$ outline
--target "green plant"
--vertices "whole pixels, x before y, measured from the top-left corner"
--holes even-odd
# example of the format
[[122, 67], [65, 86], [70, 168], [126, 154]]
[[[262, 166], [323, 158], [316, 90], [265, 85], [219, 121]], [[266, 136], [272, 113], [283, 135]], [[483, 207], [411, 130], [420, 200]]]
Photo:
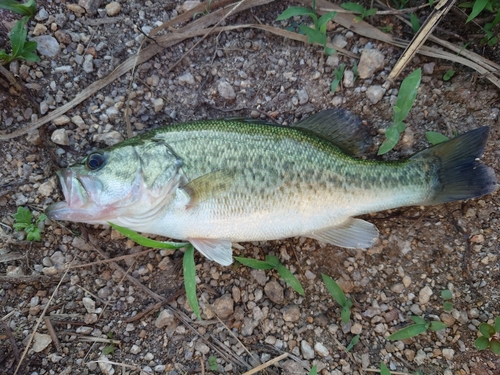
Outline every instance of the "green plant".
[[342, 308], [341, 312], [341, 316], [342, 322], [346, 323], [349, 322], [351, 313], [351, 308], [353, 304], [352, 299], [346, 297], [343, 291], [336, 281], [330, 277], [322, 273], [322, 278], [325, 285], [327, 289], [332, 296], [336, 302], [340, 304]]
[[435, 321], [427, 322], [422, 318], [418, 316], [412, 316], [411, 319], [416, 323], [400, 330], [387, 337], [388, 340], [402, 340], [410, 338], [418, 335], [428, 330], [434, 331], [438, 331], [447, 328], [447, 325], [439, 321]]
[[391, 25], [387, 25], [381, 28], [381, 30], [382, 32], [387, 33], [391, 33], [393, 29], [393, 26]]
[[353, 337], [351, 341], [346, 348], [346, 352], [348, 352], [359, 342], [360, 336], [359, 334]]
[[380, 375], [391, 375], [390, 371], [389, 370], [385, 364], [386, 363], [381, 362], [380, 365]]
[[196, 294], [196, 271], [194, 259], [194, 247], [189, 243], [179, 243], [159, 241], [153, 240], [145, 237], [132, 230], [117, 225], [109, 222], [109, 225], [125, 236], [131, 239], [140, 245], [151, 248], [166, 249], [171, 249], [173, 250], [182, 248], [186, 248], [183, 258], [184, 283], [186, 292], [186, 296], [191, 308], [197, 317], [197, 318], [201, 320], [201, 315]]
[[337, 67], [334, 71], [334, 75], [335, 77], [333, 80], [331, 84], [331, 92], [335, 92], [341, 81], [345, 70], [345, 64], [342, 63], [338, 69]]
[[309, 373], [309, 375], [317, 375], [317, 365], [314, 365], [311, 369]]
[[115, 347], [115, 343], [113, 340], [113, 336], [114, 336], [112, 332], [108, 332], [108, 334], [107, 335], [110, 341], [110, 344], [103, 348], [102, 353], [102, 354], [106, 355], [110, 354], [114, 354]]
[[280, 263], [279, 259], [275, 256], [270, 255], [266, 255], [265, 261], [240, 257], [235, 257], [233, 258], [242, 264], [251, 268], [263, 270], [270, 269], [276, 269], [278, 273], [288, 285], [301, 295], [305, 294], [302, 286], [296, 277], [292, 273], [290, 270]]
[[23, 207], [18, 207], [18, 211], [14, 215], [15, 222], [13, 226], [18, 231], [24, 230], [27, 235], [27, 241], [41, 241], [41, 231], [38, 227], [39, 223], [47, 219], [46, 215], [42, 214], [36, 219], [34, 223], [32, 222], [33, 216], [31, 212], [27, 209]]
[[36, 5], [34, 0], [29, 0], [25, 3], [19, 3], [13, 0], [0, 0], [0, 8], [5, 9], [24, 15], [24, 17], [16, 22], [9, 34], [12, 50], [10, 54], [5, 51], [7, 50], [0, 50], [0, 59], [5, 64], [9, 63], [13, 60], [18, 59], [22, 59], [34, 62], [40, 61], [40, 59], [34, 52], [37, 47], [37, 43], [34, 41], [27, 41], [27, 34], [26, 25], [30, 18], [36, 14]]
[[440, 133], [431, 131], [425, 133], [426, 138], [432, 145], [436, 145], [438, 144], [449, 140], [449, 138]]
[[400, 87], [397, 99], [396, 105], [394, 106], [393, 123], [386, 131], [386, 138], [380, 147], [377, 155], [382, 155], [392, 150], [399, 140], [401, 133], [405, 131], [406, 126], [403, 121], [407, 116], [414, 103], [417, 94], [421, 79], [421, 69], [419, 68], [404, 79]]
[[447, 70], [443, 76], [443, 80], [446, 81], [448, 81], [454, 76], [455, 72], [453, 69], [448, 69], [450, 70]]
[[299, 25], [299, 30], [304, 34], [308, 36], [308, 43], [310, 44], [317, 43], [323, 46], [325, 53], [331, 56], [335, 51], [334, 49], [326, 46], [327, 41], [326, 32], [327, 23], [337, 15], [337, 12], [332, 11], [325, 14], [318, 18], [316, 11], [316, 1], [312, 0], [312, 8], [298, 7], [289, 7], [278, 16], [277, 21], [285, 20], [286, 19], [297, 16], [308, 16], [313, 20], [314, 28], [312, 28], [306, 25]]
[[[447, 312], [449, 312], [454, 309], [452, 308], [454, 307], [452, 302], [449, 301], [453, 299], [453, 295], [451, 291], [447, 289], [441, 292], [441, 297], [443, 300], [443, 310]], [[448, 137], [442, 136], [446, 138]]]
[[208, 0], [207, 4], [204, 11], [202, 12], [198, 12], [194, 13], [193, 18], [195, 20], [198, 15], [203, 16], [207, 15], [211, 12], [211, 8], [212, 0]]
[[500, 23], [500, 2], [497, 0], [476, 0], [472, 2], [468, 2], [460, 3], [459, 7], [471, 9], [471, 11], [465, 23], [467, 23], [475, 19], [481, 12], [486, 11], [496, 14], [496, 15], [492, 22], [486, 23], [483, 29], [486, 35], [481, 41], [481, 42], [492, 46], [498, 43], [498, 38], [493, 30], [494, 27]]
[[401, 9], [400, 10], [404, 8], [408, 2], [410, 0], [393, 0], [393, 1], [395, 4], [397, 9]]
[[360, 15], [355, 18], [356, 22], [360, 22], [361, 21], [366, 17], [376, 14], [377, 10], [376, 8], [365, 9], [363, 6], [357, 3], [349, 2], [341, 4], [341, 7], [347, 10], [357, 13]]
[[474, 342], [474, 346], [479, 350], [484, 350], [488, 348], [496, 355], [500, 355], [500, 317], [496, 317], [494, 324], [495, 325], [491, 325], [487, 323], [481, 323], [479, 326], [479, 330], [482, 336], [478, 337]]
[[412, 27], [414, 33], [417, 33], [420, 28], [420, 22], [416, 15], [413, 13], [411, 13], [410, 16], [410, 20]]
[[208, 358], [209, 369], [212, 371], [216, 371], [218, 369], [217, 358], [213, 355]]

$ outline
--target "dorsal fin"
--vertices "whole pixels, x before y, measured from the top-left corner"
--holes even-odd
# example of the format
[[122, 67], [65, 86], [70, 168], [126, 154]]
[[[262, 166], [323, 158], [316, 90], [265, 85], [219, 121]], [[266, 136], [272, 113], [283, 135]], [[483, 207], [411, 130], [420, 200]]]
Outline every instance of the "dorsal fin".
[[361, 156], [370, 146], [370, 139], [367, 128], [362, 125], [361, 119], [357, 116], [346, 110], [338, 108], [321, 111], [311, 116], [292, 125], [292, 127], [303, 129], [311, 132], [326, 139], [346, 153], [352, 156]]

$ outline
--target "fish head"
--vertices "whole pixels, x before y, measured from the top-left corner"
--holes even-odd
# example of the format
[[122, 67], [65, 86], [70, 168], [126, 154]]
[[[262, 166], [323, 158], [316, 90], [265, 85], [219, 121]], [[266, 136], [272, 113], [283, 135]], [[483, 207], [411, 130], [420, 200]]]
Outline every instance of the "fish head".
[[142, 142], [138, 144], [124, 142], [120, 147], [114, 146], [110, 148], [93, 152], [80, 162], [57, 172], [65, 200], [51, 205], [45, 212], [50, 219], [100, 224], [115, 220], [122, 217], [138, 217], [158, 209], [158, 205], [166, 203], [168, 197], [179, 182], [179, 170], [182, 164], [165, 146], [157, 142]]

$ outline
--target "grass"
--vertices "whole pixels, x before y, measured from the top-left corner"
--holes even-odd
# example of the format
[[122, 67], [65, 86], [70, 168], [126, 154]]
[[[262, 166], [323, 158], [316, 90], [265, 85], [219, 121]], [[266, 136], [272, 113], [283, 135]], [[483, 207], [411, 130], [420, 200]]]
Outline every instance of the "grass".
[[27, 241], [41, 241], [41, 231], [39, 227], [39, 223], [47, 219], [47, 215], [41, 214], [33, 223], [33, 215], [30, 210], [23, 207], [18, 207], [16, 214], [14, 214], [15, 223], [14, 224], [14, 228], [18, 231], [24, 231], [27, 235]]
[[356, 23], [361, 21], [366, 17], [376, 14], [377, 10], [376, 8], [371, 8], [367, 9], [365, 8], [361, 5], [357, 3], [352, 2], [348, 2], [340, 5], [342, 8], [356, 13], [360, 15], [355, 18]]
[[342, 308], [341, 313], [341, 318], [343, 323], [349, 322], [351, 313], [351, 308], [353, 304], [352, 299], [346, 297], [343, 291], [336, 281], [330, 277], [322, 273], [322, 278], [329, 292], [337, 303], [341, 305]]
[[439, 321], [433, 321], [427, 322], [422, 318], [418, 316], [412, 316], [411, 318], [415, 324], [406, 327], [388, 336], [387, 339], [392, 341], [395, 340], [402, 340], [414, 337], [427, 331], [427, 330], [434, 331], [438, 331], [447, 328], [447, 325]]

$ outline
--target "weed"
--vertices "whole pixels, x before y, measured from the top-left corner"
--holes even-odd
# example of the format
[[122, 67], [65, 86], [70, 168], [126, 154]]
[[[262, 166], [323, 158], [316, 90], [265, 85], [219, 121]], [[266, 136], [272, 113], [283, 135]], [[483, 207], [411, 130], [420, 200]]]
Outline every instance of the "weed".
[[294, 276], [290, 270], [280, 263], [279, 259], [275, 256], [270, 255], [266, 255], [265, 261], [258, 260], [245, 258], [241, 257], [235, 257], [233, 258], [242, 264], [251, 268], [264, 270], [267, 269], [276, 269], [278, 273], [288, 285], [301, 295], [305, 295], [303, 288], [298, 279]]
[[114, 354], [115, 346], [115, 344], [113, 340], [113, 336], [114, 336], [112, 332], [108, 332], [108, 334], [107, 335], [110, 340], [110, 344], [103, 348], [102, 353], [102, 354], [106, 355], [110, 354]]
[[309, 375], [317, 375], [317, 365], [314, 365], [311, 369], [309, 373]]
[[488, 348], [496, 355], [500, 355], [500, 317], [496, 317], [495, 321], [493, 325], [486, 323], [481, 323], [479, 326], [479, 330], [482, 336], [478, 337], [474, 342], [474, 346], [479, 350], [484, 350]]
[[45, 214], [41, 214], [35, 221], [33, 224], [33, 216], [31, 212], [27, 209], [23, 207], [18, 207], [16, 214], [14, 214], [15, 223], [14, 224], [14, 228], [18, 231], [24, 230], [27, 235], [27, 241], [41, 241], [41, 231], [39, 227], [39, 223], [43, 221], [47, 218]]
[[420, 28], [421, 25], [419, 20], [414, 13], [411, 13], [410, 16], [410, 22], [412, 26], [413, 32], [416, 33], [417, 33]]
[[361, 21], [366, 17], [376, 14], [377, 10], [376, 8], [365, 9], [362, 5], [356, 3], [351, 2], [345, 3], [341, 4], [341, 7], [347, 10], [357, 13], [360, 15], [355, 18], [356, 22], [360, 22]]
[[381, 28], [381, 30], [382, 32], [387, 33], [391, 33], [393, 29], [393, 26], [391, 25], [387, 25]]
[[498, 36], [494, 35], [496, 34], [492, 29], [500, 23], [500, 2], [497, 0], [476, 0], [472, 2], [466, 2], [459, 4], [459, 7], [472, 9], [466, 21], [467, 23], [475, 19], [481, 12], [486, 11], [496, 14], [496, 15], [492, 22], [486, 23], [483, 29], [486, 35], [481, 41], [481, 42], [492, 46], [498, 43]]
[[299, 30], [304, 34], [308, 36], [308, 43], [310, 44], [317, 43], [323, 46], [324, 50], [327, 55], [332, 55], [335, 51], [334, 49], [326, 46], [327, 41], [326, 32], [327, 23], [335, 17], [338, 13], [333, 11], [325, 14], [318, 18], [316, 11], [316, 1], [312, 0], [312, 8], [298, 7], [289, 7], [278, 16], [277, 21], [285, 20], [286, 19], [297, 16], [308, 16], [313, 20], [314, 28], [312, 28], [306, 25], [299, 25]]
[[359, 341], [360, 336], [359, 334], [355, 336], [354, 336], [351, 341], [346, 348], [346, 352], [349, 352]]
[[386, 131], [386, 139], [379, 148], [378, 155], [382, 155], [392, 150], [399, 140], [401, 133], [405, 131], [406, 126], [403, 121], [407, 116], [414, 103], [420, 83], [421, 77], [421, 69], [419, 68], [404, 79], [400, 87], [397, 99], [396, 105], [394, 106], [393, 123]]
[[341, 316], [342, 322], [346, 323], [349, 322], [351, 313], [351, 308], [353, 304], [352, 299], [346, 297], [343, 291], [336, 281], [330, 277], [322, 273], [322, 279], [325, 284], [327, 289], [332, 296], [336, 302], [340, 304], [342, 308], [341, 312]]
[[427, 322], [422, 318], [418, 316], [412, 316], [411, 319], [416, 323], [398, 331], [387, 337], [388, 340], [402, 340], [410, 338], [418, 335], [428, 330], [434, 331], [438, 331], [447, 328], [447, 325], [439, 321], [435, 321]]
[[381, 362], [380, 365], [380, 375], [391, 375], [390, 371], [389, 370], [385, 364], [386, 363]]
[[211, 11], [211, 6], [212, 0], [208, 0], [205, 10], [202, 12], [197, 12], [193, 15], [193, 19], [197, 19], [195, 18], [199, 15], [203, 17], [203, 16], [208, 15]]
[[452, 308], [454, 307], [452, 302], [449, 301], [453, 299], [453, 295], [451, 291], [446, 289], [441, 292], [441, 297], [443, 300], [443, 310], [447, 312], [449, 312], [454, 309]]
[[2, 0], [0, 3], [0, 8], [6, 9], [25, 16], [22, 19], [18, 20], [10, 32], [9, 37], [11, 43], [12, 51], [9, 55], [5, 50], [0, 50], [0, 60], [2, 60], [5, 65], [16, 59], [23, 59], [27, 61], [37, 62], [41, 60], [34, 52], [37, 47], [37, 43], [33, 41], [27, 41], [27, 31], [25, 27], [30, 18], [34, 16], [36, 12], [36, 5], [34, 0], [29, 0], [25, 3], [19, 3], [13, 0]]
[[213, 355], [209, 357], [208, 360], [209, 367], [211, 371], [216, 371], [218, 368], [217, 362], [217, 358]]
[[436, 145], [440, 143], [442, 143], [449, 140], [449, 138], [440, 133], [431, 131], [427, 132], [426, 131], [425, 135], [427, 139], [432, 145]]
[[341, 64], [340, 67], [334, 70], [334, 74], [335, 78], [333, 80], [331, 84], [331, 92], [335, 92], [341, 81], [345, 70], [345, 64]]
[[446, 81], [448, 81], [454, 76], [455, 72], [453, 69], [448, 69], [450, 70], [447, 70], [443, 76], [443, 80]]

